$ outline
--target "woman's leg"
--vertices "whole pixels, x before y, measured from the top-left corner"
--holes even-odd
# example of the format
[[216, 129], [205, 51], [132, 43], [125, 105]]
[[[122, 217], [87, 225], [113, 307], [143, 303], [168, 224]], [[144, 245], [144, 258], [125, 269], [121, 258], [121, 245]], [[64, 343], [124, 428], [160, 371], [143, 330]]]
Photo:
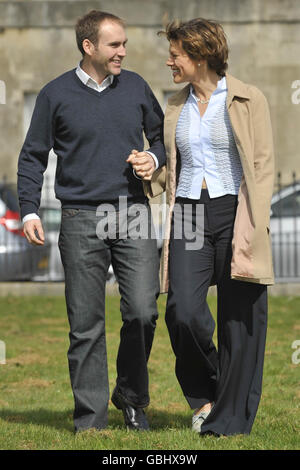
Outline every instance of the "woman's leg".
[[218, 381], [214, 408], [202, 427], [202, 432], [210, 431], [223, 435], [250, 433], [257, 411], [261, 394], [266, 334], [267, 326], [267, 286], [232, 280], [218, 285], [218, 346], [220, 377]]
[[[215, 406], [202, 426], [201, 433], [212, 432], [226, 435], [242, 433], [250, 433], [260, 400], [261, 393], [267, 321], [267, 286], [231, 279], [230, 266], [232, 255], [231, 245], [232, 241], [232, 228], [230, 224], [229, 210], [226, 224], [224, 217], [226, 211], [225, 206], [222, 211], [223, 216], [215, 219], [216, 254], [215, 269], [218, 291], [218, 315], [217, 319], [218, 333], [219, 376], [216, 389]], [[219, 225], [217, 221], [223, 219], [223, 223]]]
[[214, 258], [214, 250], [207, 227], [204, 236], [204, 246], [198, 250], [186, 250], [186, 238], [177, 239], [171, 238], [170, 247], [170, 263], [169, 267], [170, 285], [168, 295], [166, 315], [166, 323], [169, 331], [171, 342], [176, 358], [176, 375], [187, 401], [192, 409], [198, 408], [214, 400], [218, 363], [217, 352], [212, 340], [215, 324], [206, 301], [207, 294], [213, 272]]

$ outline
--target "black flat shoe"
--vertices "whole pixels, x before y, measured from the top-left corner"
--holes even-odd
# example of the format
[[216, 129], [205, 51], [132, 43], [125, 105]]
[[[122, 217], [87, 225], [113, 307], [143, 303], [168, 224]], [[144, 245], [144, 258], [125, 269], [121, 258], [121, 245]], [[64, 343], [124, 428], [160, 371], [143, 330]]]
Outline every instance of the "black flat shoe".
[[141, 408], [136, 408], [126, 403], [122, 396], [118, 393], [116, 389], [114, 389], [111, 399], [112, 403], [116, 406], [117, 409], [121, 409], [123, 413], [125, 424], [129, 430], [145, 431], [149, 429], [149, 425], [144, 410]]

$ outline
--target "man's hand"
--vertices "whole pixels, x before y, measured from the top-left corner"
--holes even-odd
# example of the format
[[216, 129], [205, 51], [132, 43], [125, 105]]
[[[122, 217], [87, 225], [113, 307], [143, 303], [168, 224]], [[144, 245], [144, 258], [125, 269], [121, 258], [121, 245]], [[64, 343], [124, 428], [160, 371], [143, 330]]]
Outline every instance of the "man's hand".
[[140, 152], [133, 150], [126, 161], [132, 164], [132, 166], [138, 176], [142, 178], [143, 180], [150, 181], [155, 170], [156, 166], [154, 160], [150, 154], [144, 151]]
[[32, 219], [34, 220], [29, 220], [24, 223], [23, 230], [26, 237], [29, 243], [36, 245], [43, 245], [44, 243], [44, 233], [41, 221], [37, 219]]

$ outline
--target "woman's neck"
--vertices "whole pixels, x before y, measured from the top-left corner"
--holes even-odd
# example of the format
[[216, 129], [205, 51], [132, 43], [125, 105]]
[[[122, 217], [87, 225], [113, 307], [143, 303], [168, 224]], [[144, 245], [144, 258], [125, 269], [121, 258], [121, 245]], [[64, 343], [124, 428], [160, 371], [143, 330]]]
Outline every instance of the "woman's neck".
[[198, 75], [191, 83], [195, 92], [196, 96], [204, 100], [209, 99], [212, 94], [218, 86], [218, 82], [221, 78], [216, 72], [211, 70], [207, 70]]

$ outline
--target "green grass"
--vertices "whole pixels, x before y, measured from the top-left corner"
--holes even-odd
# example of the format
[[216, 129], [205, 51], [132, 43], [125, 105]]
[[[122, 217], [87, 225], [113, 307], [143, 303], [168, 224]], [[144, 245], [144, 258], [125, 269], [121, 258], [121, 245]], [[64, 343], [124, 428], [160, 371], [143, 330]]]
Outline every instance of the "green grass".
[[[109, 427], [102, 432], [91, 430], [75, 435], [73, 431], [73, 398], [70, 386], [66, 353], [68, 346], [68, 326], [64, 298], [29, 297], [17, 298], [12, 297], [0, 298], [0, 339], [6, 343], [6, 365], [0, 365], [0, 449], [38, 450], [43, 449], [97, 450], [146, 449], [150, 450], [247, 449], [299, 449], [299, 413], [300, 385], [299, 380], [300, 364], [292, 364], [292, 342], [300, 337], [300, 297], [275, 297], [269, 299], [269, 325], [266, 350], [263, 395], [252, 433], [248, 436], [214, 437], [210, 436], [200, 437], [190, 431], [191, 413], [177, 383], [174, 372], [174, 358], [164, 320], [164, 313], [166, 296], [161, 296], [158, 303], [160, 315], [149, 365], [151, 403], [147, 411], [151, 426], [150, 433], [135, 433], [125, 431], [121, 412], [109, 405]], [[119, 308], [119, 297], [107, 297], [107, 338], [110, 384], [111, 390], [114, 386], [116, 374], [115, 366], [121, 323]], [[210, 296], [209, 303], [215, 316], [216, 299]]]

